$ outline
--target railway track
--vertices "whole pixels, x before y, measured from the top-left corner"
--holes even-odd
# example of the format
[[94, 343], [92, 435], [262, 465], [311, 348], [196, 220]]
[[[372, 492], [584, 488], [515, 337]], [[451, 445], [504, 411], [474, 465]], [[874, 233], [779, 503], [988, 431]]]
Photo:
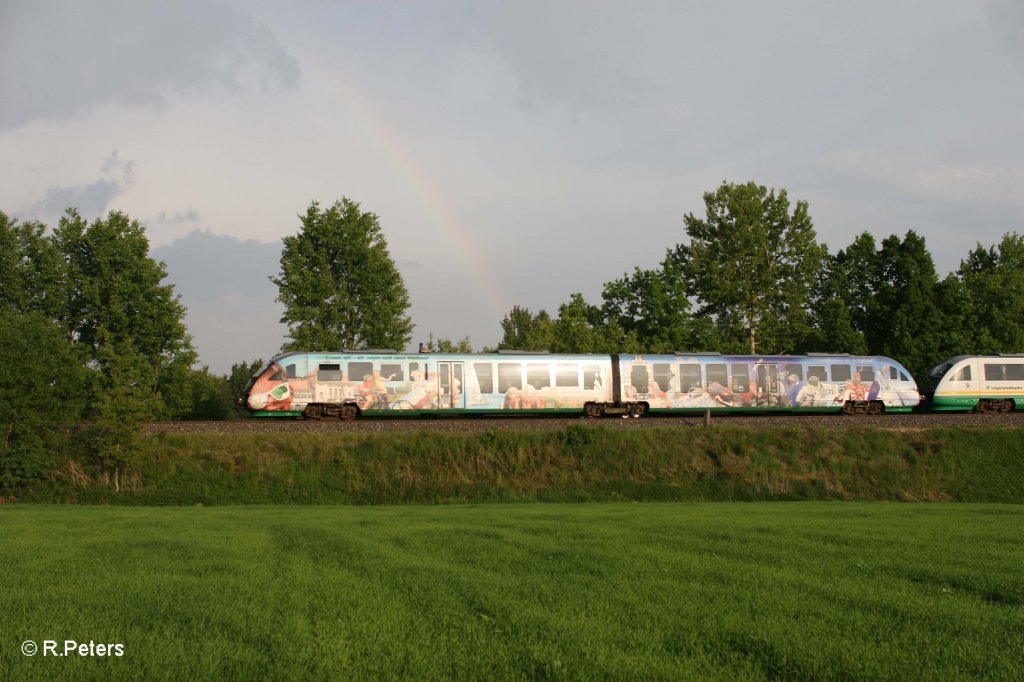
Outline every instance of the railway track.
[[[572, 424], [609, 428], [634, 429], [674, 427], [700, 428], [704, 426], [704, 415], [697, 414], [685, 416], [665, 416], [649, 415], [639, 419], [604, 418], [600, 419], [535, 417], [415, 418], [361, 419], [350, 421], [305, 421], [289, 419], [246, 419], [231, 421], [185, 421], [148, 423], [145, 428], [148, 433], [219, 433], [264, 432], [326, 433], [335, 432], [366, 433], [411, 432], [467, 432], [497, 430], [538, 430], [562, 431]], [[760, 428], [819, 427], [832, 428], [917, 430], [952, 426], [971, 427], [993, 426], [1000, 427], [1024, 427], [1024, 412], [999, 414], [894, 414], [873, 416], [865, 415], [790, 415], [786, 414], [746, 415], [739, 414], [713, 415], [711, 424]]]

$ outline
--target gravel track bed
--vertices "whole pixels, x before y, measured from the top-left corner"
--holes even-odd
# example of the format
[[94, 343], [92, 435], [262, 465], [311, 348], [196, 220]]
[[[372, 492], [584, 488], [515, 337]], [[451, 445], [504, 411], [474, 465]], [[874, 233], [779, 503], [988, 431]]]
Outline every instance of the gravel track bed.
[[[351, 422], [247, 419], [234, 421], [153, 422], [146, 425], [146, 432], [154, 433], [305, 432], [309, 433], [336, 432], [366, 433], [447, 431], [452, 432], [466, 432], [496, 430], [535, 430], [562, 431], [572, 424], [612, 428], [635, 429], [663, 427], [701, 427], [705, 424], [703, 414], [687, 416], [647, 416], [637, 419], [608, 418], [588, 419], [580, 417], [544, 418], [509, 417], [358, 419]], [[980, 427], [1024, 427], [1024, 412], [1005, 414], [897, 414], [873, 416], [861, 415], [713, 415], [711, 424], [761, 428], [808, 427], [915, 430], [953, 426]]]

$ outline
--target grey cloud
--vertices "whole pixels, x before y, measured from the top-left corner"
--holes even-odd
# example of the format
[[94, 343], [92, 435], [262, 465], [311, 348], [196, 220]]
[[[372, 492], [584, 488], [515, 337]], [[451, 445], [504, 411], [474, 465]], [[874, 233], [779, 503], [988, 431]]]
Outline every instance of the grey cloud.
[[227, 3], [197, 1], [181, 3], [140, 2], [113, 0], [85, 3], [70, 0], [10, 3], [0, 14], [0, 82], [5, 94], [0, 100], [0, 129], [15, 128], [38, 118], [65, 118], [92, 107], [109, 104], [162, 107], [173, 97], [213, 88], [241, 91], [256, 89], [271, 92], [296, 86], [300, 77], [299, 65], [269, 29]]
[[188, 223], [198, 223], [200, 220], [200, 213], [191, 207], [186, 210], [170, 214], [166, 211], [160, 211], [152, 221], [152, 222], [163, 225], [178, 225]]
[[482, 15], [481, 29], [487, 42], [509, 65], [517, 76], [520, 90], [520, 104], [529, 108], [546, 108], [564, 103], [574, 110], [601, 109], [631, 101], [650, 90], [652, 86], [635, 63], [635, 46], [644, 44], [638, 28], [631, 18], [629, 7], [620, 3], [582, 1], [578, 2], [536, 2], [524, 11], [523, 3], [502, 3], [494, 6], [491, 13]]
[[107, 176], [92, 182], [69, 186], [55, 186], [48, 188], [45, 197], [33, 204], [25, 213], [25, 217], [33, 218], [45, 221], [51, 221], [62, 215], [66, 208], [71, 207], [77, 208], [81, 214], [87, 218], [103, 214], [114, 199], [125, 192], [132, 183], [136, 166], [134, 161], [120, 161], [118, 153], [115, 149], [111, 156], [102, 163], [101, 170]]
[[279, 321], [284, 309], [274, 300], [278, 292], [268, 277], [278, 272], [281, 247], [280, 242], [263, 243], [196, 230], [168, 245], [154, 248], [151, 255], [166, 264], [167, 281], [175, 286], [175, 291], [187, 309], [186, 324], [200, 355], [200, 361], [216, 373], [227, 373], [233, 363], [269, 357], [278, 352], [284, 340], [285, 328]]
[[993, 0], [989, 6], [988, 17], [1000, 40], [1002, 46], [1009, 52], [1019, 58], [1024, 58], [1024, 5], [1017, 0]]
[[113, 199], [121, 193], [122, 189], [118, 183], [103, 178], [92, 183], [68, 187], [53, 187], [49, 188], [45, 197], [31, 207], [28, 211], [28, 215], [42, 219], [51, 219], [61, 215], [66, 208], [71, 207], [77, 208], [83, 216], [91, 217], [102, 214]]

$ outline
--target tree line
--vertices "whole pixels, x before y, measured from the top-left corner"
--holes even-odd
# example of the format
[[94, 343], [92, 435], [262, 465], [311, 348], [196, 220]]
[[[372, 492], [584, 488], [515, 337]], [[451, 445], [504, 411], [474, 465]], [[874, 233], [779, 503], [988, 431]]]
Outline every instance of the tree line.
[[899, 359], [919, 379], [941, 360], [952, 355], [1024, 351], [1024, 301], [1016, 294], [1024, 284], [1024, 240], [1016, 233], [1006, 234], [997, 245], [972, 249], [956, 271], [940, 279], [924, 238], [912, 230], [877, 241], [868, 231], [856, 236], [850, 245], [833, 253], [816, 237], [806, 201], [791, 204], [787, 193], [752, 183], [726, 183], [704, 195], [705, 214], [684, 216], [685, 241], [668, 249], [659, 267], [635, 270], [604, 285], [599, 305], [589, 303], [577, 292], [553, 314], [516, 305], [501, 321], [503, 336], [497, 348], [600, 353], [669, 353], [675, 351], [716, 351], [741, 354], [778, 354], [816, 352], [884, 355]]
[[[581, 353], [704, 351], [775, 354], [813, 351], [887, 355], [898, 358], [919, 378], [947, 355], [1024, 351], [1024, 303], [1016, 294], [1024, 283], [1024, 243], [1018, 234], [1006, 234], [998, 245], [971, 250], [957, 271], [940, 280], [924, 239], [913, 231], [878, 242], [866, 231], [833, 255], [817, 239], [806, 201], [791, 205], [786, 191], [726, 182], [704, 196], [704, 216], [684, 215], [684, 242], [668, 248], [658, 268], [638, 268], [604, 285], [600, 303], [589, 303], [577, 292], [553, 314], [517, 305], [500, 321], [503, 335], [496, 348]], [[117, 210], [90, 223], [71, 207], [52, 229], [38, 221], [17, 221], [0, 211], [0, 396], [0, 492], [43, 474], [49, 462], [44, 440], [55, 424], [88, 424], [88, 443], [101, 465], [117, 473], [130, 467], [139, 450], [139, 424], [154, 419], [227, 419], [245, 416], [237, 400], [262, 359], [241, 360], [225, 376], [194, 368], [197, 356], [184, 322], [185, 309], [166, 280], [165, 266], [151, 258], [144, 227]], [[407, 347], [412, 336], [408, 291], [391, 257], [378, 217], [346, 197], [325, 208], [314, 201], [300, 217], [299, 231], [283, 239], [279, 273], [268, 275], [277, 286], [289, 335], [281, 350], [322, 350]], [[471, 352], [471, 340], [430, 337], [427, 350]]]

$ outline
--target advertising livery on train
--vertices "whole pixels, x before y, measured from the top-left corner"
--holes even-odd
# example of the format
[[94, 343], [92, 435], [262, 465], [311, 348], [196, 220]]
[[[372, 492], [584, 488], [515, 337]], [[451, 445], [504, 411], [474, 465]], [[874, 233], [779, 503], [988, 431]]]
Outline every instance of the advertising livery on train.
[[353, 418], [360, 415], [551, 413], [579, 413], [593, 416], [706, 411], [796, 411], [864, 413], [907, 412], [918, 404], [920, 397], [915, 382], [903, 366], [887, 357], [838, 355], [730, 356], [715, 354], [625, 355], [563, 355], [506, 351], [490, 354], [397, 353], [393, 351], [355, 351], [331, 353], [293, 352], [275, 356], [250, 379], [244, 398], [247, 409], [257, 417]]

